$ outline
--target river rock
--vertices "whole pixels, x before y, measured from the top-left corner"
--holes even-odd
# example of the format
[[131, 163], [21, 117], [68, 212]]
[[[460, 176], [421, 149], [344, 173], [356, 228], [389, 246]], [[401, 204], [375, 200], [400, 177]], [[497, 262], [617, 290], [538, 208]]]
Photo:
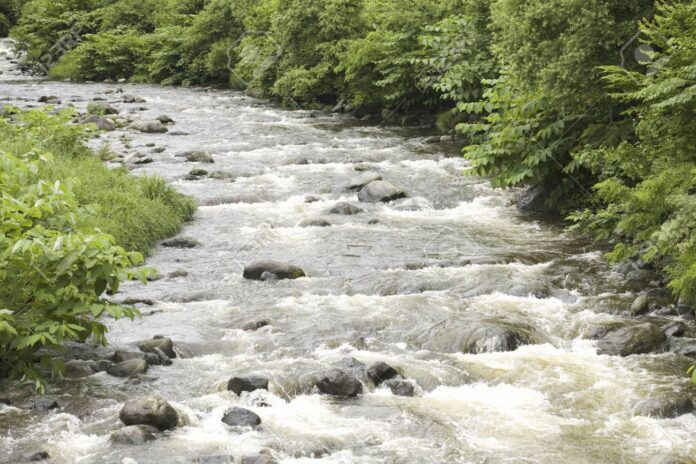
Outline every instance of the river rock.
[[667, 418], [673, 418], [684, 414], [691, 413], [694, 409], [694, 405], [690, 395], [683, 393], [672, 394], [667, 392], [663, 395], [652, 398], [648, 398], [638, 403], [634, 409], [634, 414], [636, 415], [653, 417], [662, 419]]
[[99, 115], [114, 115], [119, 114], [119, 111], [115, 108], [107, 103], [101, 102], [92, 102], [88, 104], [88, 112], [92, 114]]
[[270, 456], [262, 454], [255, 454], [253, 455], [249, 455], [243, 456], [241, 460], [241, 464], [275, 464], [278, 462]]
[[555, 209], [546, 205], [546, 201], [549, 197], [550, 193], [550, 189], [541, 185], [532, 187], [522, 193], [518, 199], [517, 207], [522, 211], [544, 214], [552, 214], [556, 212]]
[[300, 222], [299, 226], [302, 227], [328, 227], [332, 226], [332, 223], [325, 219], [319, 218], [315, 218], [311, 219], [306, 219]]
[[632, 303], [630, 307], [629, 311], [631, 315], [636, 316], [646, 314], [649, 310], [649, 303], [647, 295], [643, 294], [638, 296]]
[[662, 327], [663, 333], [668, 337], [680, 337], [684, 335], [687, 329], [686, 323], [680, 321], [676, 321], [666, 325]]
[[149, 365], [144, 359], [130, 359], [110, 366], [107, 370], [107, 374], [117, 377], [128, 377], [137, 374], [143, 374], [147, 372]]
[[239, 396], [243, 392], [251, 392], [257, 390], [268, 390], [268, 386], [269, 382], [267, 378], [256, 376], [249, 376], [245, 377], [233, 377], [228, 381], [227, 390], [232, 391]]
[[170, 358], [176, 358], [176, 354], [173, 347], [173, 343], [171, 339], [167, 337], [163, 337], [157, 336], [150, 340], [143, 341], [138, 344], [139, 349], [144, 352], [154, 352], [155, 348], [161, 350], [163, 354]]
[[187, 162], [214, 163], [214, 159], [210, 153], [206, 151], [192, 151], [188, 152], [182, 153], [182, 157], [185, 157]]
[[520, 346], [535, 343], [535, 338], [530, 328], [500, 320], [490, 320], [486, 321], [457, 321], [443, 326], [440, 333], [434, 334], [424, 334], [423, 348], [441, 352], [459, 352], [473, 354], [514, 351]]
[[110, 439], [113, 443], [129, 445], [139, 445], [155, 439], [155, 435], [158, 431], [157, 428], [147, 425], [130, 425], [122, 428], [112, 433]]
[[359, 190], [371, 183], [377, 181], [382, 180], [382, 176], [380, 174], [372, 172], [366, 172], [354, 178], [347, 184], [346, 189], [354, 191]]
[[253, 321], [246, 324], [242, 326], [242, 330], [247, 331], [254, 331], [258, 330], [263, 327], [270, 325], [270, 321], [266, 320], [256, 320], [258, 321]]
[[626, 327], [610, 332], [601, 339], [597, 344], [599, 354], [626, 356], [634, 354], [641, 354], [650, 352], [658, 348], [665, 338], [664, 332], [651, 323], [644, 323]]
[[80, 123], [84, 125], [89, 124], [94, 124], [99, 130], [108, 131], [115, 131], [116, 127], [115, 123], [111, 120], [102, 116], [96, 115], [88, 115], [80, 120]]
[[355, 215], [363, 212], [364, 210], [350, 203], [346, 202], [339, 202], [331, 208], [328, 212], [330, 214], [351, 215]]
[[131, 125], [133, 129], [143, 133], [165, 133], [169, 130], [159, 121], [155, 120], [153, 121], [148, 121], [138, 122]]
[[311, 196], [305, 196], [304, 202], [309, 204], [312, 203], [319, 202], [320, 200], [318, 197], [309, 195]]
[[178, 415], [176, 411], [168, 402], [161, 398], [152, 396], [146, 398], [131, 400], [126, 402], [120, 413], [120, 420], [126, 425], [146, 425], [154, 427], [160, 430], [167, 430], [175, 428], [178, 423]]
[[50, 458], [50, 454], [44, 450], [36, 450], [30, 451], [22, 454], [22, 459], [29, 462], [42, 461]]
[[156, 120], [160, 121], [163, 124], [173, 124], [174, 122], [174, 120], [170, 117], [167, 115], [164, 114], [157, 117]]
[[38, 100], [39, 103], [52, 104], [60, 104], [61, 102], [59, 98], [55, 96], [41, 96]]
[[358, 194], [358, 199], [363, 202], [373, 203], [388, 202], [407, 197], [407, 193], [388, 182], [379, 180], [370, 183], [363, 187]]
[[136, 96], [130, 95], [124, 95], [123, 98], [123, 102], [126, 103], [145, 103], [146, 101], [144, 98]]
[[341, 369], [332, 369], [320, 377], [316, 384], [318, 390], [322, 393], [337, 396], [354, 397], [362, 392], [362, 385], [356, 376]]
[[415, 389], [412, 383], [404, 380], [398, 379], [387, 380], [384, 384], [391, 390], [393, 395], [399, 396], [403, 396], [410, 397], [414, 396]]
[[384, 362], [377, 362], [369, 367], [367, 370], [367, 375], [370, 380], [376, 386], [380, 385], [383, 382], [394, 378], [399, 375], [398, 371]]
[[98, 364], [94, 361], [77, 360], [73, 360], [64, 364], [64, 371], [63, 375], [67, 378], [71, 378], [74, 379], [86, 377], [94, 374], [100, 371]]
[[234, 407], [227, 410], [221, 421], [230, 426], [241, 427], [254, 427], [261, 424], [261, 420], [259, 416], [250, 410], [238, 407]]
[[186, 237], [176, 237], [162, 242], [162, 246], [170, 248], [193, 248], [197, 247], [200, 243], [192, 238]]
[[262, 280], [263, 274], [268, 273], [273, 275], [278, 279], [294, 279], [302, 277], [305, 277], [305, 273], [300, 267], [276, 261], [268, 260], [255, 262], [245, 267], [243, 272], [243, 276], [245, 279], [256, 280]]

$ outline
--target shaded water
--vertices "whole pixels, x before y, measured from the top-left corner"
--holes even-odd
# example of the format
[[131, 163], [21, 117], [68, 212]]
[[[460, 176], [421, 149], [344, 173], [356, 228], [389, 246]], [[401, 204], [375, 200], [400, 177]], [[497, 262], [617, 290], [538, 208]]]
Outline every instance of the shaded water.
[[[618, 357], [596, 355], [595, 342], [585, 338], [597, 324], [623, 320], [606, 309], [627, 306], [632, 299], [620, 277], [611, 271], [594, 245], [566, 236], [561, 227], [522, 215], [513, 205], [514, 192], [494, 191], [485, 180], [461, 175], [468, 165], [455, 146], [431, 142], [417, 130], [362, 125], [349, 117], [308, 111], [286, 111], [233, 92], [126, 85], [52, 83], [19, 79], [12, 66], [0, 56], [0, 100], [22, 107], [35, 106], [40, 95], [54, 95], [84, 111], [88, 101], [99, 96], [136, 120], [147, 120], [166, 113], [186, 135], [142, 134], [127, 130], [103, 134], [93, 145], [108, 143], [117, 152], [125, 152], [123, 132], [133, 150], [149, 154], [155, 162], [134, 169], [137, 174], [156, 173], [202, 203], [198, 214], [182, 233], [202, 243], [194, 249], [158, 248], [149, 261], [164, 277], [148, 285], [126, 284], [117, 298], [151, 298], [155, 305], [142, 307], [143, 320], [109, 323], [112, 348], [135, 348], [136, 342], [160, 334], [171, 337], [184, 355], [171, 366], [155, 366], [139, 381], [116, 378], [100, 373], [85, 379], [56, 381], [48, 391], [63, 407], [48, 413], [0, 405], [0, 461], [15, 462], [29, 449], [47, 449], [55, 463], [160, 463], [217, 462], [211, 456], [237, 456], [265, 451], [281, 463], [657, 463], [696, 452], [696, 417], [690, 414], [666, 420], [632, 416], [632, 407], [647, 396], [688, 388], [684, 360], [671, 354]], [[312, 388], [316, 375], [349, 356], [368, 364], [384, 360], [418, 384], [416, 397], [397, 397], [385, 388], [369, 389], [355, 399], [338, 399], [320, 395]], [[111, 445], [108, 435], [120, 427], [118, 413], [125, 399], [157, 393], [173, 403], [186, 424], [142, 446]], [[455, 344], [461, 327], [493, 319], [530, 329], [538, 343], [505, 353], [461, 354]], [[343, 186], [358, 174], [355, 166], [363, 166], [408, 191], [410, 198], [389, 204], [360, 205], [366, 212], [355, 216], [329, 216], [325, 213], [339, 200], [358, 202]], [[309, 276], [295, 281], [254, 282], [241, 279], [243, 265], [264, 257], [299, 264]], [[223, 411], [234, 404], [254, 410], [264, 422], [258, 430], [234, 431], [220, 421]], [[238, 374], [259, 374], [271, 379], [270, 391], [237, 396], [224, 390], [227, 379]], [[211, 166], [188, 163], [175, 155], [188, 150], [208, 150], [216, 160]], [[227, 179], [184, 180], [193, 167], [228, 173]], [[298, 227], [302, 219], [328, 217], [333, 227]], [[117, 88], [148, 100], [143, 104], [123, 104]], [[263, 318], [272, 324], [253, 333], [241, 329], [246, 323]], [[152, 154], [151, 143], [166, 150]], [[307, 195], [318, 197], [317, 202], [304, 202]], [[187, 276], [167, 277], [183, 269]]]

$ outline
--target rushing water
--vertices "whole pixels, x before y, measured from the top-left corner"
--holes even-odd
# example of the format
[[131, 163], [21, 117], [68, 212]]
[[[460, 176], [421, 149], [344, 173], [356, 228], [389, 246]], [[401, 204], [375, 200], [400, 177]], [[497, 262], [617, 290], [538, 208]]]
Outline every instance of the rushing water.
[[[632, 409], [642, 398], [688, 388], [684, 360], [669, 354], [620, 357], [599, 356], [587, 333], [599, 324], [623, 319], [609, 309], [631, 303], [629, 289], [609, 268], [594, 245], [564, 235], [562, 227], [522, 215], [513, 205], [514, 192], [494, 191], [486, 180], [461, 175], [468, 165], [455, 146], [433, 142], [415, 130], [359, 124], [349, 117], [309, 111], [287, 111], [233, 92], [127, 85], [51, 83], [20, 79], [13, 66], [0, 55], [0, 100], [24, 107], [38, 106], [39, 95], [54, 95], [83, 111], [91, 98], [102, 97], [137, 121], [168, 114], [185, 135], [143, 134], [128, 130], [105, 134], [93, 144], [109, 143], [115, 152], [142, 151], [155, 160], [134, 170], [135, 174], [156, 173], [199, 200], [202, 208], [182, 233], [202, 243], [193, 249], [158, 248], [149, 261], [164, 277], [147, 285], [126, 284], [118, 298], [151, 298], [155, 305], [142, 307], [143, 320], [110, 323], [112, 346], [133, 349], [137, 341], [159, 334], [171, 337], [184, 355], [171, 366], [152, 366], [146, 378], [126, 380], [99, 373], [85, 379], [56, 381], [48, 393], [62, 405], [49, 413], [0, 405], [0, 462], [17, 462], [28, 449], [46, 449], [55, 463], [159, 463], [218, 462], [213, 457], [268, 453], [281, 463], [659, 463], [696, 453], [696, 417], [690, 414], [663, 420], [632, 415]], [[384, 360], [418, 384], [415, 397], [395, 397], [387, 388], [368, 389], [357, 398], [341, 399], [320, 395], [312, 387], [313, 376], [349, 356], [368, 364]], [[186, 424], [142, 446], [110, 444], [109, 434], [121, 426], [117, 415], [125, 399], [160, 394], [178, 409]], [[355, 216], [331, 216], [332, 227], [298, 227], [303, 219], [321, 217], [339, 200], [358, 202], [343, 186], [358, 174], [358, 164], [405, 189], [411, 197], [391, 204], [361, 205], [366, 212]], [[492, 318], [527, 327], [536, 334], [538, 343], [505, 353], [463, 354], [451, 348], [458, 328]], [[259, 282], [242, 280], [243, 265], [263, 257], [301, 265], [309, 276], [295, 281]], [[233, 431], [220, 421], [223, 411], [234, 404], [254, 410], [264, 422], [257, 430]], [[226, 380], [237, 374], [260, 374], [272, 380], [269, 390], [238, 397], [225, 390]], [[202, 167], [174, 155], [194, 149], [212, 152], [216, 163]], [[218, 179], [184, 180], [194, 166], [229, 174]], [[253, 333], [240, 329], [245, 323], [266, 318], [272, 324]], [[123, 104], [116, 88], [148, 100], [143, 104]], [[151, 154], [153, 143], [165, 151]], [[187, 276], [167, 277], [182, 269]], [[304, 202], [309, 194], [320, 201]]]

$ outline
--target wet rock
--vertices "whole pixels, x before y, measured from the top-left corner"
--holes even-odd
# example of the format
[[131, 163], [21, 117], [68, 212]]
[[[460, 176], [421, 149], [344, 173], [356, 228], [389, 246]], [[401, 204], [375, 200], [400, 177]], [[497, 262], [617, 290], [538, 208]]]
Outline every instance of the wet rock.
[[680, 321], [676, 321], [668, 324], [662, 327], [663, 333], [668, 337], [680, 337], [684, 335], [687, 329], [686, 324]]
[[148, 363], [142, 359], [130, 359], [110, 366], [107, 370], [107, 374], [117, 377], [128, 377], [132, 375], [146, 373], [149, 367]]
[[61, 408], [57, 400], [53, 398], [45, 397], [36, 397], [33, 401], [32, 409], [43, 411], [48, 411]]
[[198, 246], [199, 242], [191, 238], [187, 237], [176, 237], [162, 242], [162, 246], [172, 248], [194, 248]]
[[383, 382], [394, 378], [399, 375], [398, 371], [384, 362], [377, 362], [369, 367], [367, 370], [367, 375], [370, 380], [376, 386], [380, 385]]
[[380, 223], [381, 222], [377, 219], [372, 219], [367, 222], [368, 225], [375, 225]]
[[157, 148], [153, 148], [152, 152], [156, 154], [162, 153], [167, 149], [164, 147], [155, 147]]
[[346, 202], [339, 202], [331, 208], [328, 212], [330, 214], [351, 215], [355, 215], [363, 212], [364, 210], [350, 203]]
[[124, 158], [123, 162], [126, 164], [140, 165], [152, 163], [153, 159], [147, 155], [143, 153], [138, 152], [130, 155]]
[[542, 185], [538, 186], [532, 187], [522, 193], [517, 202], [517, 207], [522, 211], [544, 214], [553, 214], [557, 212], [555, 208], [546, 205], [546, 201], [549, 197], [550, 193], [550, 189]]
[[168, 402], [161, 398], [152, 396], [146, 398], [131, 400], [126, 402], [120, 413], [120, 420], [126, 425], [146, 425], [154, 427], [160, 430], [167, 430], [175, 428], [178, 423], [178, 415], [176, 411]]
[[206, 151], [188, 151], [190, 152], [185, 152], [181, 154], [181, 158], [182, 157], [186, 158], [186, 161], [191, 162], [214, 163], [214, 159], [210, 153]]
[[153, 306], [155, 303], [155, 301], [151, 299], [145, 298], [127, 298], [123, 300], [120, 304], [125, 305], [130, 305], [130, 306], [138, 304], [142, 304], [150, 306]]
[[118, 110], [112, 106], [106, 103], [100, 102], [92, 102], [88, 104], [87, 110], [90, 114], [101, 115], [113, 115], [120, 114]]
[[122, 428], [111, 434], [110, 439], [113, 443], [128, 445], [140, 445], [148, 441], [152, 441], [156, 438], [154, 434], [158, 432], [158, 429], [154, 427], [146, 425], [130, 425]]
[[669, 351], [679, 355], [690, 357], [696, 357], [696, 339], [678, 338], [671, 338], [669, 345]]
[[204, 177], [208, 175], [208, 171], [204, 169], [194, 169], [190, 171], [189, 171], [188, 175], [192, 177], [201, 178], [199, 177]]
[[647, 295], [644, 294], [637, 297], [632, 303], [630, 307], [629, 311], [631, 315], [636, 316], [646, 314], [649, 310], [649, 303]]
[[241, 460], [241, 464], [276, 464], [277, 462], [270, 456], [262, 454], [251, 455], [243, 456]]
[[243, 392], [251, 392], [257, 390], [268, 390], [268, 386], [269, 382], [267, 378], [256, 376], [249, 376], [245, 377], [233, 377], [228, 381], [227, 390], [232, 391], [239, 396]]
[[394, 379], [386, 381], [384, 384], [391, 390], [393, 395], [399, 396], [403, 396], [410, 397], [414, 396], [415, 390], [413, 384], [407, 381], [399, 379]]
[[50, 456], [48, 452], [44, 450], [37, 450], [35, 451], [31, 451], [23, 454], [22, 457], [24, 461], [32, 462], [45, 460], [50, 458]]
[[332, 223], [325, 219], [319, 218], [315, 218], [311, 219], [306, 219], [300, 222], [299, 225], [301, 227], [328, 227], [332, 226]]
[[186, 277], [190, 274], [185, 270], [177, 270], [168, 274], [168, 277], [171, 278], [179, 278]]
[[270, 321], [266, 320], [259, 320], [257, 321], [253, 321], [242, 326], [242, 330], [247, 331], [254, 331], [258, 330], [263, 327], [270, 325]]
[[146, 352], [154, 352], [155, 348], [159, 349], [164, 354], [169, 358], [176, 358], [176, 354], [173, 348], [173, 343], [171, 339], [167, 337], [163, 337], [157, 336], [150, 340], [144, 341], [139, 343], [138, 347], [141, 351]]
[[245, 267], [243, 272], [243, 276], [245, 279], [256, 280], [261, 280], [264, 273], [270, 273], [278, 279], [294, 279], [302, 277], [305, 277], [305, 272], [300, 267], [276, 261], [268, 260], [263, 261], [257, 261]]
[[663, 396], [646, 399], [637, 404], [634, 410], [634, 415], [646, 416], [658, 418], [673, 418], [685, 414], [693, 412], [694, 406], [692, 399], [688, 394], [680, 393], [675, 394], [666, 392]]
[[254, 427], [261, 424], [261, 420], [259, 416], [250, 410], [238, 407], [234, 407], [227, 410], [221, 421], [230, 426], [241, 427]]
[[460, 352], [474, 354], [493, 352], [502, 352], [513, 351], [523, 345], [535, 343], [535, 338], [531, 329], [504, 321], [498, 320], [491, 320], [487, 321], [459, 321], [443, 327], [438, 334], [425, 334], [423, 348], [441, 352]]
[[366, 172], [353, 179], [347, 184], [346, 189], [354, 191], [359, 190], [371, 183], [377, 181], [382, 180], [382, 175], [372, 172]]
[[320, 200], [318, 197], [314, 196], [306, 196], [304, 202], [307, 203], [312, 203], [320, 201]]
[[94, 115], [90, 115], [85, 117], [80, 120], [80, 124], [86, 125], [89, 124], [94, 124], [99, 130], [108, 131], [115, 131], [116, 127], [115, 123], [111, 120], [102, 116]]
[[95, 361], [73, 360], [64, 364], [64, 371], [63, 375], [67, 378], [75, 379], [90, 376], [100, 371], [98, 365]]
[[658, 348], [665, 338], [664, 332], [651, 323], [645, 323], [626, 327], [610, 332], [601, 339], [597, 345], [599, 354], [626, 356], [634, 354], [641, 354], [650, 352]]
[[140, 132], [145, 133], [165, 133], [169, 131], [160, 121], [154, 120], [156, 121], [148, 121], [138, 122], [131, 125], [131, 128]]
[[39, 103], [52, 104], [60, 104], [61, 102], [59, 98], [55, 96], [41, 96], [38, 100]]
[[379, 180], [370, 183], [360, 190], [358, 194], [358, 199], [363, 202], [373, 203], [388, 202], [407, 197], [407, 193], [388, 182]]
[[136, 96], [130, 95], [124, 95], [123, 98], [123, 102], [126, 103], [145, 103], [146, 101], [144, 98]]
[[164, 115], [164, 114], [157, 117], [156, 120], [160, 121], [163, 124], [173, 124], [174, 122], [174, 120], [170, 117], [168, 115]]
[[333, 369], [320, 377], [316, 384], [316, 386], [321, 393], [337, 396], [354, 397], [362, 392], [362, 385], [355, 375], [352, 374], [341, 369]]

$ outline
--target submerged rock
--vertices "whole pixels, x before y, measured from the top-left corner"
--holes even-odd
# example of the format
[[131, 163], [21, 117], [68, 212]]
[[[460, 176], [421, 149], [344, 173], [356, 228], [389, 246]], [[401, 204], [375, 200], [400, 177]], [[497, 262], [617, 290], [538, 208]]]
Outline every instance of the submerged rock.
[[370, 380], [376, 386], [380, 385], [383, 382], [394, 378], [399, 375], [398, 371], [384, 362], [377, 362], [369, 367], [367, 370], [367, 375]]
[[120, 420], [126, 425], [146, 425], [154, 427], [160, 430], [167, 430], [175, 428], [178, 423], [178, 415], [176, 411], [168, 402], [161, 398], [152, 396], [146, 398], [131, 400], [126, 402], [120, 413]]
[[167, 337], [156, 336], [153, 339], [141, 342], [137, 345], [139, 349], [144, 352], [155, 352], [155, 349], [159, 349], [165, 355], [169, 358], [176, 358], [176, 354], [173, 347], [173, 343], [171, 339]]
[[22, 455], [22, 459], [29, 462], [42, 461], [50, 458], [50, 454], [44, 450], [36, 450], [27, 452]]
[[110, 439], [113, 443], [131, 445], [139, 445], [155, 439], [155, 434], [159, 431], [157, 428], [147, 425], [130, 425], [122, 428], [111, 434]]
[[162, 246], [172, 248], [194, 248], [200, 245], [200, 243], [194, 239], [187, 237], [176, 237], [162, 242]]
[[380, 174], [372, 172], [366, 172], [354, 178], [346, 185], [346, 189], [354, 191], [359, 190], [371, 183], [377, 181], [382, 180], [382, 176]]
[[299, 225], [301, 227], [328, 227], [332, 226], [332, 223], [325, 219], [319, 218], [315, 218], [311, 219], [306, 219], [300, 222]]
[[268, 280], [263, 278], [265, 273], [271, 274], [278, 279], [294, 279], [302, 277], [305, 277], [305, 272], [299, 267], [285, 263], [269, 260], [255, 262], [245, 267], [243, 272], [243, 276], [245, 279], [256, 280]]
[[658, 348], [665, 339], [664, 332], [654, 325], [649, 323], [644, 323], [626, 327], [610, 332], [603, 337], [597, 344], [599, 354], [626, 356], [634, 354], [641, 354], [650, 352]]
[[673, 418], [685, 414], [693, 412], [694, 406], [692, 399], [688, 394], [682, 393], [673, 394], [669, 393], [665, 393], [664, 395], [657, 397], [646, 399], [637, 404], [634, 410], [634, 415], [646, 416], [658, 418]]
[[363, 187], [358, 194], [358, 199], [363, 202], [374, 203], [384, 202], [384, 203], [407, 197], [406, 193], [389, 182], [378, 180], [370, 183]]
[[341, 369], [332, 369], [320, 377], [316, 384], [317, 388], [321, 393], [338, 396], [352, 397], [362, 393], [362, 385], [356, 376]]
[[128, 377], [132, 375], [146, 373], [149, 367], [148, 363], [142, 359], [132, 359], [124, 361], [111, 365], [107, 370], [107, 374], [118, 377]]
[[441, 352], [459, 352], [473, 354], [514, 351], [520, 346], [535, 343], [535, 337], [530, 328], [499, 320], [489, 320], [487, 321], [459, 321], [443, 327], [439, 333], [423, 335], [423, 348]]
[[349, 215], [355, 215], [364, 212], [364, 210], [350, 203], [346, 202], [339, 202], [331, 208], [328, 212], [328, 214]]
[[254, 331], [258, 330], [263, 327], [270, 325], [270, 321], [266, 320], [259, 320], [257, 321], [253, 321], [248, 323], [243, 326], [242, 325], [242, 330], [247, 331]]
[[269, 382], [267, 378], [256, 376], [248, 376], [246, 377], [234, 377], [229, 380], [227, 386], [227, 390], [232, 391], [239, 396], [243, 392], [251, 392], [257, 390], [268, 390], [268, 386]]
[[250, 410], [238, 407], [234, 407], [227, 410], [221, 421], [230, 426], [241, 427], [254, 427], [261, 424], [261, 420], [259, 416]]

